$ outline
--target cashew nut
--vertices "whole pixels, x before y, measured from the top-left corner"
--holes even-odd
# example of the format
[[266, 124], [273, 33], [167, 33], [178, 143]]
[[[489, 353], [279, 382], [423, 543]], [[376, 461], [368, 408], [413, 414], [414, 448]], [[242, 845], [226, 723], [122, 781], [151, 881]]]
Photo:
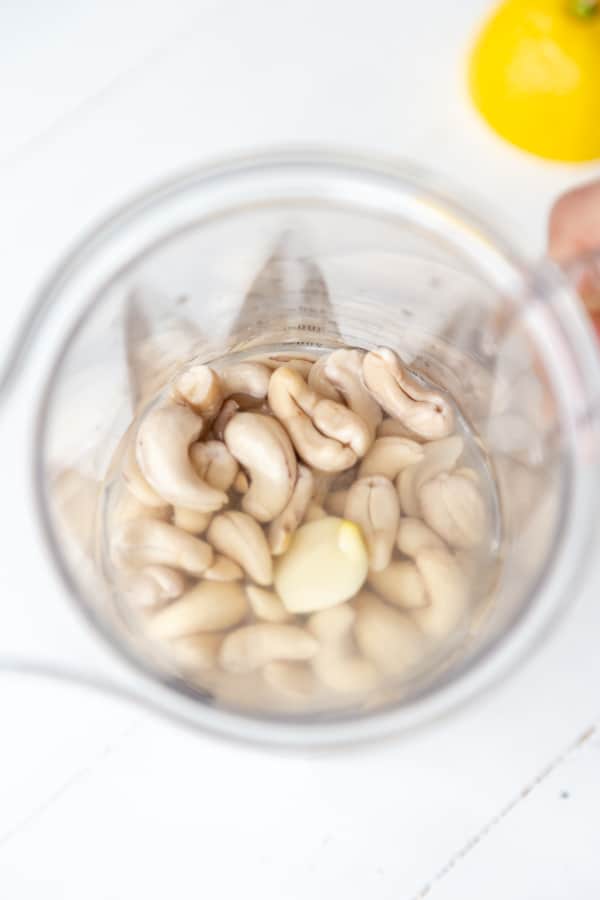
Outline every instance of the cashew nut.
[[113, 560], [118, 567], [136, 566], [140, 567], [152, 564], [162, 565], [185, 571], [192, 575], [200, 576], [211, 565], [213, 558], [212, 548], [205, 542], [167, 523], [150, 519], [139, 519], [126, 522], [114, 530], [111, 548]]
[[412, 430], [408, 428], [399, 420], [392, 418], [385, 418], [377, 428], [376, 437], [386, 437], [390, 436], [406, 438], [421, 444], [425, 439], [420, 435], [415, 434]]
[[356, 616], [355, 611], [349, 603], [343, 603], [337, 606], [320, 610], [309, 616], [307, 624], [309, 631], [318, 639], [321, 644], [337, 644], [344, 643], [351, 632]]
[[278, 594], [289, 611], [295, 613], [311, 612], [341, 603], [354, 595], [360, 588], [366, 578], [368, 565], [367, 551], [359, 529], [354, 523], [333, 517], [323, 519], [304, 524], [296, 532], [288, 551], [278, 559], [275, 569], [274, 582]]
[[223, 369], [219, 374], [225, 399], [232, 396], [247, 396], [259, 401], [267, 396], [271, 371], [267, 366], [261, 363], [248, 361], [234, 364]]
[[288, 367], [278, 368], [272, 375], [269, 387], [269, 402], [273, 412], [286, 429], [300, 457], [308, 464], [324, 471], [333, 472], [348, 468], [364, 455], [371, 442], [370, 430], [360, 417], [342, 405], [321, 397], [308, 387], [301, 375]]
[[325, 374], [325, 369], [327, 360], [327, 356], [323, 356], [314, 362], [306, 379], [309, 387], [312, 390], [321, 396], [336, 402], [343, 402], [343, 397]]
[[144, 476], [137, 462], [136, 453], [135, 442], [131, 439], [124, 454], [121, 473], [123, 479], [129, 490], [143, 506], [168, 510], [169, 504], [153, 489]]
[[243, 588], [236, 582], [210, 582], [202, 581], [177, 600], [161, 610], [150, 620], [147, 627], [149, 635], [156, 639], [174, 639], [200, 632], [210, 632], [219, 631], [237, 625], [245, 618], [247, 611], [247, 602]]
[[328, 514], [323, 507], [318, 504], [312, 500], [307, 509], [304, 519], [305, 522], [311, 522], [326, 518]]
[[194, 469], [198, 476], [210, 486], [224, 492], [230, 489], [238, 472], [238, 464], [223, 442], [216, 440], [209, 440], [192, 444], [189, 451], [190, 458]]
[[220, 648], [223, 638], [222, 634], [214, 633], [204, 633], [200, 634], [193, 634], [178, 638], [172, 642], [171, 647], [172, 656], [177, 669], [189, 674], [208, 671], [216, 667]]
[[[167, 521], [170, 517], [171, 508], [167, 506], [160, 507], [156, 506], [149, 507], [140, 502], [138, 498], [126, 487], [118, 491], [116, 497], [109, 503], [107, 511], [107, 521], [110, 532], [120, 524], [134, 519], [145, 518]], [[86, 505], [86, 518], [90, 516], [89, 499]], [[81, 522], [77, 528], [81, 531]]]
[[454, 435], [447, 438], [427, 443], [423, 448], [423, 458], [421, 462], [403, 469], [398, 476], [396, 483], [401, 509], [404, 514], [411, 517], [421, 517], [421, 511], [419, 491], [423, 484], [440, 473], [452, 470], [464, 449], [464, 441], [460, 436]]
[[363, 378], [366, 385], [380, 405], [389, 415], [399, 420], [415, 433], [429, 439], [443, 438], [453, 432], [455, 419], [452, 407], [442, 394], [424, 388], [404, 367], [395, 353], [386, 347], [366, 354], [363, 363]]
[[258, 523], [246, 513], [237, 511], [229, 511], [215, 516], [208, 529], [207, 538], [216, 550], [237, 562], [251, 579], [261, 586], [271, 585], [273, 578], [271, 556], [265, 535]]
[[282, 511], [270, 524], [268, 534], [269, 546], [273, 555], [278, 556], [285, 552], [289, 546], [293, 535], [303, 520], [311, 500], [313, 489], [313, 476], [311, 470], [299, 463], [298, 467], [296, 483], [288, 503]]
[[184, 592], [186, 584], [184, 576], [178, 571], [162, 565], [148, 565], [135, 574], [128, 583], [124, 591], [125, 596], [136, 606], [143, 607], [156, 607], [169, 600], [177, 598]]
[[469, 477], [457, 474], [442, 473], [433, 479], [428, 481], [421, 487], [419, 497], [424, 521], [451, 546], [463, 549], [471, 549], [481, 543], [485, 536], [487, 516], [484, 502], [477, 486]]
[[228, 450], [250, 475], [250, 486], [242, 500], [242, 509], [261, 522], [271, 521], [282, 512], [290, 499], [296, 481], [297, 465], [293, 447], [283, 427], [273, 418], [250, 412], [236, 414], [225, 427], [225, 440]]
[[304, 629], [294, 625], [260, 623], [239, 628], [227, 635], [221, 647], [220, 656], [221, 666], [227, 671], [235, 673], [251, 672], [274, 660], [291, 660], [298, 661], [310, 659], [317, 652], [318, 642]]
[[408, 517], [403, 517], [400, 519], [397, 536], [397, 546], [399, 550], [407, 556], [414, 558], [423, 549], [431, 548], [436, 549], [445, 549], [445, 544], [437, 534], [427, 525], [420, 519]]
[[427, 595], [424, 582], [415, 564], [410, 561], [392, 561], [386, 568], [381, 571], [370, 573], [369, 580], [370, 585], [386, 600], [401, 608], [408, 609], [419, 608], [427, 604]]
[[198, 535], [203, 533], [208, 526], [212, 518], [212, 514], [198, 511], [199, 510], [190, 510], [183, 507], [175, 507], [173, 513], [173, 524], [187, 532]]
[[363, 655], [385, 674], [396, 675], [404, 674], [421, 661], [423, 654], [423, 639], [416, 626], [406, 614], [397, 609], [392, 608], [368, 592], [364, 592], [356, 599], [357, 615], [354, 630], [356, 642]]
[[377, 438], [363, 459], [359, 469], [359, 478], [371, 475], [381, 475], [393, 481], [403, 469], [420, 462], [425, 456], [421, 445], [409, 439], [393, 436]]
[[345, 348], [334, 351], [324, 358], [324, 375], [339, 391], [349, 407], [366, 423], [371, 433], [371, 440], [375, 439], [375, 432], [382, 419], [382, 412], [380, 407], [365, 387], [362, 380], [362, 367], [365, 354], [362, 350]]
[[228, 502], [227, 494], [212, 487], [197, 476], [190, 459], [189, 452], [190, 445], [196, 441], [202, 430], [203, 424], [202, 419], [186, 406], [171, 404], [150, 411], [139, 427], [136, 444], [137, 460], [144, 476], [155, 491], [168, 502], [174, 505], [206, 512], [214, 511]]
[[279, 358], [270, 357], [264, 362], [272, 370], [276, 369], [284, 365], [300, 373], [305, 380], [307, 380], [315, 360], [311, 360], [300, 358]]
[[341, 490], [331, 492], [325, 499], [324, 505], [326, 510], [331, 516], [344, 517], [347, 499], [349, 492], [348, 488]]
[[282, 623], [290, 620], [291, 616], [276, 593], [272, 591], [252, 585], [246, 585], [246, 593], [252, 609], [257, 618], [274, 623]]
[[378, 681], [378, 675], [377, 670], [373, 662], [355, 655], [342, 655], [335, 651], [324, 647], [315, 657], [313, 661], [313, 668], [320, 681], [327, 687], [335, 692], [349, 694], [363, 694], [374, 688]]
[[242, 569], [237, 563], [225, 556], [217, 554], [214, 558], [212, 565], [204, 571], [204, 576], [207, 580], [223, 582], [241, 580], [244, 574]]
[[369, 557], [369, 568], [371, 572], [379, 572], [387, 567], [390, 561], [396, 538], [400, 513], [398, 497], [391, 482], [386, 478], [378, 475], [360, 479], [349, 489], [345, 506], [345, 518], [359, 525], [367, 544]]
[[180, 374], [174, 383], [174, 396], [176, 400], [180, 396], [195, 412], [201, 416], [204, 422], [212, 421], [218, 413], [224, 399], [222, 386], [218, 375], [208, 365], [194, 365]]
[[233, 399], [229, 398], [224, 403], [213, 424], [211, 432], [215, 439], [222, 442], [224, 439], [224, 432], [227, 425], [231, 419], [240, 409], [240, 405]]
[[305, 699], [311, 697], [316, 691], [317, 687], [314, 675], [311, 668], [305, 662], [292, 662], [281, 660], [273, 660], [265, 665], [262, 672], [265, 681], [268, 685], [291, 699]]
[[249, 487], [249, 481], [247, 475], [243, 471], [239, 471], [234, 480], [233, 484], [233, 488], [237, 493], [244, 494], [248, 491]]
[[466, 578], [455, 558], [446, 550], [432, 549], [424, 549], [417, 556], [415, 562], [425, 584], [430, 604], [412, 612], [413, 619], [425, 635], [437, 639], [447, 636], [458, 626], [465, 615], [468, 601], [468, 587]]

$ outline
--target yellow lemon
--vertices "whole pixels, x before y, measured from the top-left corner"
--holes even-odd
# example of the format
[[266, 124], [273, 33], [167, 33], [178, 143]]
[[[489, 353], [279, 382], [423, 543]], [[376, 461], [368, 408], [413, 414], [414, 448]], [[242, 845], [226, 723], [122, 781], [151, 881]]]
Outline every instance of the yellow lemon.
[[494, 13], [481, 32], [471, 58], [469, 76], [471, 93], [476, 106], [492, 127], [508, 141], [535, 154], [550, 159], [566, 161], [582, 161], [600, 158], [600, 0], [506, 0]]

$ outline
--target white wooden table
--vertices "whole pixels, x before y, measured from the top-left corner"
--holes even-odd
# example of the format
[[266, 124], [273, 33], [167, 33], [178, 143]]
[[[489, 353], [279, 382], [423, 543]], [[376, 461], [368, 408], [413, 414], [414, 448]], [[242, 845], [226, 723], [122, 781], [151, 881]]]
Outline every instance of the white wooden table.
[[[409, 738], [351, 751], [289, 755], [227, 745], [183, 730], [122, 703], [73, 687], [5, 675], [0, 678], [0, 896], [16, 900], [112, 900], [184, 896], [227, 900], [244, 895], [272, 900], [333, 897], [409, 900], [426, 895], [436, 900], [477, 897], [493, 900], [599, 896], [600, 872], [597, 850], [600, 823], [600, 628], [600, 563], [567, 619], [539, 653], [513, 679], [453, 717]], [[514, 224], [515, 235], [534, 257], [543, 250], [546, 212], [556, 193], [600, 170], [543, 164], [502, 144], [478, 121], [466, 100], [462, 75], [465, 47], [488, 0], [347, 3], [340, 0], [144, 0], [31, 0], [0, 3], [0, 352], [8, 345], [13, 328], [44, 272], [84, 227], [151, 180], [216, 155], [267, 145], [297, 142], [335, 145], [419, 160], [486, 197]], [[26, 590], [45, 590], [31, 572], [21, 598], [2, 590], [2, 604], [24, 602]]]

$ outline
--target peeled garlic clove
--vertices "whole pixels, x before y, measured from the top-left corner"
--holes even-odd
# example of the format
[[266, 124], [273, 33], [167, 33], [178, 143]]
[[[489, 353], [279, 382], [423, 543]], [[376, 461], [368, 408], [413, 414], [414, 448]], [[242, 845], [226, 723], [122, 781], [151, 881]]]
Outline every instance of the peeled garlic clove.
[[274, 577], [275, 587], [286, 608], [292, 613], [306, 613], [333, 606], [350, 598], [359, 590], [367, 575], [368, 559], [366, 547], [359, 528], [353, 523], [336, 517], [329, 517], [302, 525], [297, 531], [288, 550], [277, 562]]
[[445, 545], [441, 538], [426, 524], [420, 519], [406, 516], [400, 519], [397, 535], [397, 546], [399, 550], [407, 556], [414, 558], [422, 549], [430, 548], [439, 549], [445, 549]]
[[465, 575], [454, 557], [447, 550], [425, 549], [416, 556], [416, 565], [424, 581], [429, 601], [426, 607], [413, 611], [412, 617], [424, 634], [435, 639], [446, 637], [461, 623], [465, 616], [468, 604], [468, 585]]
[[252, 585], [246, 585], [246, 593], [252, 609], [257, 618], [274, 623], [281, 623], [291, 620], [291, 615], [284, 606], [281, 600], [274, 591], [269, 590]]
[[392, 561], [383, 571], [369, 573], [369, 583], [383, 598], [397, 606], [407, 609], [418, 608], [427, 604], [427, 596], [424, 582], [416, 566], [412, 561]]
[[293, 625], [283, 625], [267, 623], [260, 623], [239, 628], [227, 635], [221, 648], [220, 657], [221, 666], [227, 671], [234, 673], [250, 672], [259, 668], [274, 660], [308, 660], [318, 651], [318, 642], [303, 628]]
[[451, 546], [463, 549], [471, 549], [481, 543], [486, 532], [487, 515], [485, 505], [479, 489], [472, 479], [463, 475], [442, 473], [422, 486], [419, 495], [424, 521]]
[[390, 607], [368, 592], [364, 592], [357, 600], [357, 616], [354, 630], [356, 642], [362, 654], [382, 672], [391, 675], [405, 674], [422, 660], [423, 652], [423, 639], [417, 628], [408, 615]]
[[173, 639], [204, 631], [218, 631], [239, 624], [247, 614], [247, 602], [243, 588], [235, 582], [206, 582], [202, 581], [180, 598], [156, 614], [148, 623], [148, 632], [152, 638]]

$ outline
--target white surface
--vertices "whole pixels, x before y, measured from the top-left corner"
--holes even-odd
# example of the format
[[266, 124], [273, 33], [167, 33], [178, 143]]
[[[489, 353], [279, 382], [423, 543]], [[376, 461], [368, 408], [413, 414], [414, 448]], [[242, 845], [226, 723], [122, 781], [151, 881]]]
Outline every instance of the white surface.
[[[0, 675], [2, 722], [0, 782], [0, 887], [3, 897], [57, 900], [206, 895], [221, 900], [245, 894], [270, 900], [331, 897], [412, 900], [428, 889], [433, 900], [485, 895], [490, 900], [594, 896], [600, 889], [594, 839], [600, 825], [597, 736], [575, 745], [600, 717], [599, 568], [571, 614], [538, 655], [515, 678], [457, 715], [407, 739], [345, 752], [291, 756], [232, 746], [188, 733], [131, 707], [75, 687]], [[42, 275], [81, 230], [124, 197], [183, 165], [260, 145], [298, 141], [343, 145], [422, 161], [462, 182], [497, 206], [532, 254], [542, 252], [546, 212], [556, 193], [594, 170], [542, 164], [498, 142], [477, 119], [466, 101], [460, 72], [465, 45], [487, 0], [350, 4], [334, 0], [257, 0], [79, 3], [62, 0], [50, 12], [40, 1], [0, 6], [0, 243], [3, 269], [2, 342], [7, 340]], [[3, 591], [5, 603], [26, 604], [29, 589], [56, 591], [55, 585], [36, 584], [32, 572], [20, 595]], [[19, 479], [4, 487], [3, 503], [18, 502]], [[26, 546], [10, 551], [26, 565]]]

